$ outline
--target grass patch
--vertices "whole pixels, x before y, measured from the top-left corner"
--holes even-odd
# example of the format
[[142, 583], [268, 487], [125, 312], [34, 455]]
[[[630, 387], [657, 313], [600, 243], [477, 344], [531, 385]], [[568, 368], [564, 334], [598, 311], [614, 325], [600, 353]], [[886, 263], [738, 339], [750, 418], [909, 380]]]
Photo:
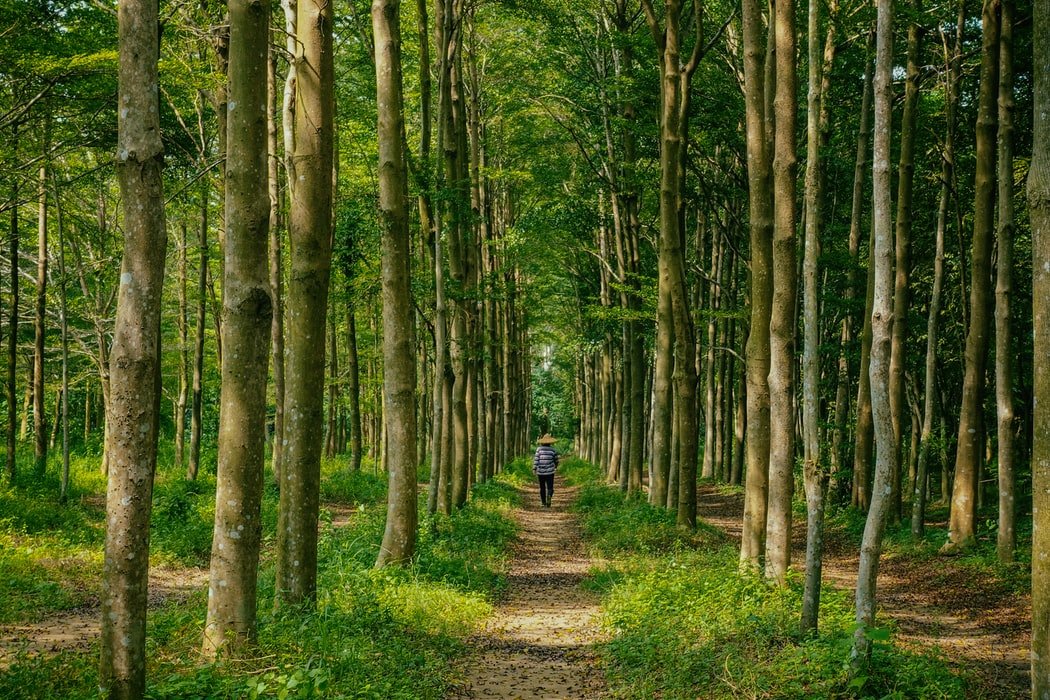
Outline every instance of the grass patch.
[[[367, 473], [345, 473], [338, 464], [324, 464], [324, 499], [355, 506], [355, 514], [344, 527], [322, 526], [319, 548], [318, 598], [315, 610], [272, 610], [274, 570], [265, 560], [260, 576], [258, 646], [248, 657], [203, 665], [198, 654], [206, 606], [204, 591], [149, 614], [148, 649], [148, 697], [157, 700], [184, 698], [317, 698], [442, 699], [451, 687], [456, 659], [469, 651], [467, 639], [491, 613], [494, 598], [505, 584], [508, 545], [517, 532], [509, 514], [519, 496], [506, 477], [475, 487], [468, 505], [452, 515], [422, 519], [416, 560], [410, 567], [375, 570], [373, 566], [383, 533], [386, 490], [384, 480]], [[0, 697], [12, 699], [38, 697], [97, 698], [97, 651], [95, 647], [36, 658], [20, 657], [0, 677]], [[210, 548], [210, 500], [215, 497], [211, 480], [203, 477], [199, 485], [158, 482], [155, 528], [171, 556], [196, 556], [205, 540], [202, 523], [208, 520], [207, 540]], [[190, 520], [190, 532], [175, 540], [174, 524]], [[276, 491], [268, 486], [264, 509], [276, 509]]]
[[802, 582], [793, 576], [785, 589], [738, 571], [737, 550], [705, 526], [687, 535], [676, 528], [670, 515], [639, 500], [628, 500], [619, 492], [600, 483], [601, 475], [581, 465], [573, 469], [585, 479], [577, 509], [582, 516], [585, 535], [593, 548], [611, 560], [607, 567], [593, 571], [589, 587], [603, 595], [602, 622], [610, 639], [601, 646], [612, 696], [619, 698], [955, 698], [964, 696], [963, 680], [949, 672], [942, 658], [905, 651], [893, 643], [889, 628], [872, 631], [874, 650], [869, 673], [863, 677], [851, 677], [849, 663], [853, 626], [852, 600], [849, 594], [826, 587], [822, 599], [820, 636], [804, 637], [797, 631], [802, 603]]

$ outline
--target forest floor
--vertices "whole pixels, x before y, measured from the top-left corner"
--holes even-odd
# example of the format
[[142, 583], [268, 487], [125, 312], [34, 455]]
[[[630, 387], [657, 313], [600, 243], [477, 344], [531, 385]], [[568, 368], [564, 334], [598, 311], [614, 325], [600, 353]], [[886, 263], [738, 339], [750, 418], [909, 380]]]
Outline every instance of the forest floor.
[[[8, 667], [19, 654], [33, 656], [71, 650], [85, 650], [100, 636], [100, 600], [97, 592], [88, 595], [86, 603], [74, 609], [55, 611], [38, 620], [0, 624], [0, 671]], [[148, 607], [152, 611], [169, 605], [177, 605], [207, 586], [209, 572], [207, 567], [181, 566], [167, 564], [151, 565], [149, 574]], [[344, 527], [358, 510], [349, 505], [338, 503], [326, 503], [321, 505], [331, 513], [331, 526], [335, 528]]]
[[468, 660], [464, 681], [453, 695], [460, 698], [552, 699], [597, 698], [603, 696], [604, 681], [593, 645], [600, 637], [597, 620], [599, 598], [580, 586], [596, 562], [587, 555], [577, 517], [569, 511], [579, 489], [567, 487], [559, 475], [551, 508], [542, 507], [534, 487], [523, 494], [523, 505], [513, 513], [521, 529], [512, 554], [506, 589], [485, 631], [472, 640], [480, 652]]
[[[1005, 700], [1029, 696], [1030, 596], [1011, 590], [989, 573], [951, 558], [935, 556], [914, 556], [884, 551], [880, 564], [877, 593], [880, 614], [893, 620], [896, 627], [895, 637], [906, 645], [940, 649], [949, 665], [966, 673], [974, 684], [972, 697], [990, 700]], [[722, 530], [734, 540], [739, 541], [742, 527], [743, 494], [728, 493], [715, 486], [702, 486], [698, 497], [698, 516]], [[855, 590], [859, 551], [848, 538], [832, 531], [826, 536], [823, 570], [824, 581], [851, 592]], [[798, 569], [805, 558], [805, 520], [795, 518], [792, 559]]]

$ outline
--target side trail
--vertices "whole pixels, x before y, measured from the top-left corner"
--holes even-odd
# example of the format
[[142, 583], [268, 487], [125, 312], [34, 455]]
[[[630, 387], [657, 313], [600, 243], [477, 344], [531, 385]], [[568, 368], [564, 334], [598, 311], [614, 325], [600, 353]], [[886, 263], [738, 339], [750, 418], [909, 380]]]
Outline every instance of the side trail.
[[513, 552], [506, 591], [486, 629], [473, 640], [479, 651], [468, 663], [465, 681], [452, 695], [458, 698], [526, 700], [533, 698], [551, 700], [604, 698], [604, 680], [592, 644], [599, 639], [597, 596], [582, 589], [580, 585], [595, 562], [586, 554], [577, 519], [569, 510], [578, 489], [565, 487], [562, 478], [557, 476], [552, 508], [541, 507], [536, 487], [523, 493], [524, 505], [514, 513], [521, 530]]

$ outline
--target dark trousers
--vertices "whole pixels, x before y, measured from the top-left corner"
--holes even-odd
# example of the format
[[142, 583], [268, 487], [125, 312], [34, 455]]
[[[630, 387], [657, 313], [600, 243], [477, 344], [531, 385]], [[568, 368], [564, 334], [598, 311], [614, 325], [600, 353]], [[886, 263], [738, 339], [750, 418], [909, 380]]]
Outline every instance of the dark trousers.
[[548, 475], [538, 475], [541, 502], [544, 504], [548, 504], [554, 493], [554, 474], [550, 474]]

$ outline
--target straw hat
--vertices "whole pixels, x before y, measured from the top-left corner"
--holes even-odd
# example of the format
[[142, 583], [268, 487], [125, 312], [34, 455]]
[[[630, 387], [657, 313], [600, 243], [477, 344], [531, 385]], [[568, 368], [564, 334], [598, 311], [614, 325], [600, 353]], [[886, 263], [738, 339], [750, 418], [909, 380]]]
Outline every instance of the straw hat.
[[548, 433], [541, 437], [537, 440], [538, 444], [543, 445], [551, 445], [556, 443], [556, 439]]

